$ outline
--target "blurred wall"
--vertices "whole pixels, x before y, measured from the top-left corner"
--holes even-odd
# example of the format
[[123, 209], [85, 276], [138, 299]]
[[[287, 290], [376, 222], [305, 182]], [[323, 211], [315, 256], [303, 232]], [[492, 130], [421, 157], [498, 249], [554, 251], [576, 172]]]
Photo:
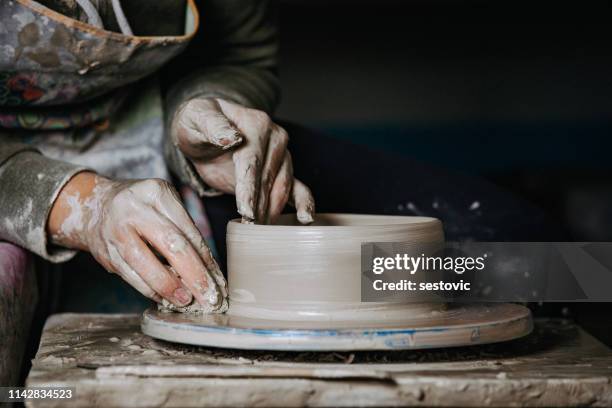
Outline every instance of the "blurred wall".
[[609, 17], [612, 7], [604, 3], [573, 3], [567, 6], [549, 2], [402, 0], [307, 1], [283, 0], [281, 6], [284, 99], [279, 111], [279, 115], [304, 122], [327, 125], [474, 120], [502, 120], [521, 121], [610, 119], [612, 102], [612, 54], [609, 50]]
[[612, 239], [612, 191], [609, 153], [612, 147], [612, 55], [608, 32], [612, 6], [604, 2], [572, 3], [566, 5], [559, 2], [414, 0], [282, 0], [281, 4], [283, 99], [277, 115], [323, 130], [332, 135], [409, 156], [455, 170], [480, 174], [546, 208], [562, 222], [568, 225], [577, 239], [594, 240]]

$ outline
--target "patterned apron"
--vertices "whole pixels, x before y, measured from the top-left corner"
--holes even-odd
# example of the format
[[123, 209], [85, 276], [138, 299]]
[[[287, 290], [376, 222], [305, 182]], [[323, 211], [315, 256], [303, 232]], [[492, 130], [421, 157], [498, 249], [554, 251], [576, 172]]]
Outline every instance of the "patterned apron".
[[[100, 174], [111, 178], [159, 178], [169, 180], [170, 176], [164, 161], [162, 145], [164, 136], [164, 112], [159, 82], [155, 74], [164, 64], [183, 50], [197, 30], [199, 22], [198, 12], [192, 0], [188, 0], [184, 18], [184, 34], [171, 36], [165, 35], [134, 36], [105, 30], [61, 13], [34, 0], [0, 0], [0, 119], [0, 137], [7, 137], [36, 146], [46, 156], [92, 168]], [[214, 248], [210, 226], [200, 199], [189, 187], [183, 186], [180, 190], [187, 209], [207, 241]], [[110, 0], [93, 0], [100, 9]], [[159, 1], [176, 9], [177, 1]], [[71, 0], [54, 1], [59, 5], [71, 4]]]

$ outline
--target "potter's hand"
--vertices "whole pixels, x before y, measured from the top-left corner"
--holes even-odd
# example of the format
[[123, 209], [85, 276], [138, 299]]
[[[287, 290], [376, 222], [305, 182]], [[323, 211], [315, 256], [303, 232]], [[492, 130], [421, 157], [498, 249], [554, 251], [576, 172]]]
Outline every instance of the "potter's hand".
[[[112, 181], [90, 173], [79, 173], [63, 188], [51, 211], [48, 223], [48, 231], [54, 244], [89, 251], [108, 271], [116, 273], [144, 295], [159, 302], [164, 299], [178, 306], [184, 306], [192, 302], [192, 295], [207, 311], [216, 311], [225, 307], [227, 294], [226, 283], [209, 249], [179, 200], [173, 188], [163, 180], [153, 179], [138, 181]], [[160, 262], [154, 251], [162, 255], [173, 269]]]
[[296, 207], [298, 220], [305, 225], [313, 221], [314, 200], [310, 191], [303, 183], [293, 177], [291, 156], [287, 149], [288, 137], [285, 130], [271, 121], [270, 117], [264, 112], [248, 108], [220, 99], [209, 99], [194, 99], [184, 104], [178, 109], [171, 126], [171, 132], [175, 142], [184, 154], [189, 157], [205, 183], [218, 190], [227, 193], [235, 193], [238, 211], [246, 221], [255, 221], [259, 223], [271, 223], [279, 216], [288, 200]]

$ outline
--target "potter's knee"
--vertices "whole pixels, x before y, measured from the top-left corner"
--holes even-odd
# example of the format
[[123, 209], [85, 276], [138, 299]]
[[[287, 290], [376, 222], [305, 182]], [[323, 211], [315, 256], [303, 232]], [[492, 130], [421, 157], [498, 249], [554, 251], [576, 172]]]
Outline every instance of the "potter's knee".
[[0, 242], [0, 337], [3, 341], [3, 345], [0, 349], [0, 384], [7, 385], [14, 385], [18, 378], [22, 361], [22, 357], [32, 321], [37, 301], [37, 284], [31, 257], [26, 251], [12, 244]]

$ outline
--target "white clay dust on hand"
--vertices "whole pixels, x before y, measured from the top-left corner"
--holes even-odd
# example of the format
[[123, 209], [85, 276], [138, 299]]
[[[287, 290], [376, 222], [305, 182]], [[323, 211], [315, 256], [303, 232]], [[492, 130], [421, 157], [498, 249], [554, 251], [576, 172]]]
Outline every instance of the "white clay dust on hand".
[[[78, 193], [64, 197], [68, 214], [52, 237], [54, 243], [88, 250], [108, 271], [116, 273], [145, 296], [177, 309], [196, 310], [207, 313], [227, 311], [227, 284], [210, 250], [181, 203], [172, 186], [163, 180], [153, 179], [137, 181], [112, 181], [95, 175], [95, 185], [88, 196], [82, 196]], [[157, 254], [161, 255], [167, 264], [161, 261]]]
[[283, 128], [272, 121], [268, 114], [260, 110], [248, 108], [219, 98], [197, 98], [184, 103], [177, 111], [171, 124], [171, 135], [176, 145], [192, 162], [198, 173], [207, 185], [221, 192], [235, 194], [237, 209], [244, 223], [253, 223], [264, 224], [273, 223], [280, 215], [288, 202], [292, 202], [297, 211], [297, 220], [303, 224], [313, 223], [314, 213], [314, 199], [308, 187], [294, 178], [292, 160], [288, 148], [289, 136]]

